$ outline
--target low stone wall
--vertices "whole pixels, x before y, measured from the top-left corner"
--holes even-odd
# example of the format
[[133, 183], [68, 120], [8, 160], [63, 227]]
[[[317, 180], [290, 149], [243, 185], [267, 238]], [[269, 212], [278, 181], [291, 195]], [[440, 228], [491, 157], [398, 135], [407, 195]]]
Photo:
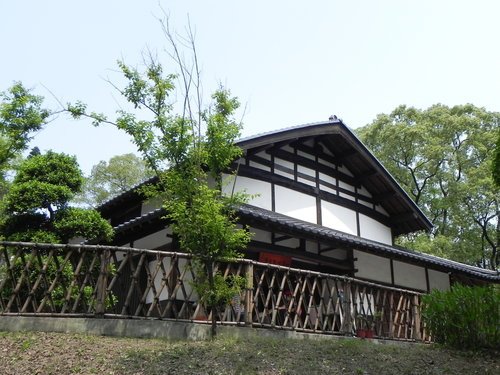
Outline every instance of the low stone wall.
[[[211, 325], [199, 323], [158, 320], [119, 319], [109, 318], [69, 318], [47, 317], [5, 316], [0, 316], [0, 331], [18, 332], [31, 331], [73, 333], [108, 336], [146, 338], [156, 338], [172, 340], [209, 340]], [[220, 325], [217, 332], [219, 336], [242, 338], [263, 337], [287, 339], [312, 340], [325, 340], [336, 339], [343, 340], [358, 339], [348, 336], [329, 335], [299, 332], [290, 330], [257, 328], [249, 326], [236, 326]], [[393, 340], [371, 339], [373, 343], [397, 345], [413, 345], [418, 343], [406, 341]]]

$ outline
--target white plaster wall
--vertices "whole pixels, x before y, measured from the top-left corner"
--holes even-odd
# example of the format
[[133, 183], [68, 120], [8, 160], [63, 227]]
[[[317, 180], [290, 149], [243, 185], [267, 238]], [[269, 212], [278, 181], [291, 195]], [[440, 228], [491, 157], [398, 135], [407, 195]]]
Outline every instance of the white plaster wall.
[[255, 155], [265, 159], [269, 161], [271, 160], [271, 155], [265, 152], [266, 151], [262, 151], [258, 153]]
[[323, 256], [341, 260], [345, 260], [347, 258], [347, 254], [345, 250], [343, 249], [335, 249], [331, 250], [325, 251], [320, 254]]
[[323, 200], [321, 201], [322, 221], [323, 226], [342, 231], [348, 233], [356, 235], [357, 234], [356, 213], [349, 209]]
[[[279, 158], [275, 158], [274, 161], [275, 167], [274, 172], [279, 175], [292, 179], [294, 179], [293, 170], [294, 172], [294, 165], [293, 163]], [[277, 166], [281, 166], [286, 168], [290, 171], [283, 171], [277, 168]]]
[[253, 240], [262, 242], [271, 243], [272, 241], [271, 233], [270, 232], [255, 228], [249, 228], [249, 232], [252, 233], [252, 238]]
[[271, 168], [262, 164], [252, 161], [250, 161], [249, 164], [250, 167], [258, 168], [259, 169], [270, 172], [271, 170]]
[[352, 201], [355, 201], [355, 197], [351, 195], [343, 193], [344, 192], [339, 192], [339, 195], [340, 197], [348, 199]]
[[334, 185], [336, 185], [336, 179], [333, 177], [327, 174], [320, 172], [319, 175], [320, 180], [331, 184]]
[[353, 175], [350, 170], [343, 166], [339, 166], [339, 171], [349, 176], [353, 177]]
[[330, 162], [320, 158], [318, 160], [319, 163], [327, 166], [333, 169], [335, 169], [335, 165], [332, 163], [330, 163]]
[[347, 190], [353, 192], [355, 191], [355, 187], [351, 185], [339, 180], [339, 187]]
[[249, 200], [249, 204], [266, 209], [271, 210], [272, 206], [271, 195], [271, 184], [267, 182], [257, 180], [245, 177], [238, 176], [236, 177], [230, 177], [226, 179], [227, 181], [223, 188], [223, 194], [231, 194], [233, 187], [233, 183], [235, 180], [234, 192], [241, 192], [245, 191], [248, 195], [249, 194], [254, 196]]
[[143, 215], [155, 210], [155, 209], [160, 208], [161, 208], [162, 204], [162, 200], [160, 197], [156, 197], [150, 199], [143, 202], [141, 208], [141, 215]]
[[360, 186], [362, 187], [358, 189], [358, 193], [371, 198], [372, 196], [370, 192], [363, 186]]
[[376, 211], [377, 211], [385, 215], [385, 216], [389, 216], [389, 215], [385, 209], [380, 205], [376, 205], [375, 207]]
[[295, 218], [313, 223], [317, 223], [316, 198], [281, 186], [275, 186], [275, 211]]
[[302, 151], [298, 150], [297, 153], [297, 155], [303, 157], [313, 160], [315, 160], [315, 156], [308, 153], [306, 153]]
[[[161, 286], [163, 277], [163, 272], [161, 268], [160, 268], [157, 273], [154, 280], [154, 284], [156, 292], [160, 291]], [[168, 291], [166, 285], [161, 292], [159, 298], [160, 301], [168, 299]], [[151, 274], [157, 271], [156, 270], [157, 264], [157, 260], [149, 262], [148, 267]], [[146, 297], [146, 303], [153, 303], [154, 294], [152, 289], [150, 289]], [[164, 258], [162, 262], [164, 267], [164, 270], [168, 271], [170, 267], [170, 258]]]
[[[173, 298], [181, 300], [185, 299], [182, 288], [184, 288], [186, 296], [190, 296], [189, 301], [197, 301], [198, 297], [191, 285], [192, 279], [191, 272], [186, 268], [187, 260], [183, 258], [179, 258], [179, 270], [181, 274], [179, 276], [183, 275], [183, 282], [182, 286], [178, 288], [177, 292]], [[164, 276], [163, 269], [159, 268], [154, 280], [154, 284], [157, 292], [159, 292], [162, 286], [162, 281]], [[162, 301], [169, 298], [168, 289], [165, 285], [159, 296], [159, 300]], [[157, 269], [157, 260], [149, 262], [148, 267], [152, 275]], [[170, 258], [164, 258], [162, 261], [164, 269], [168, 274], [170, 267]], [[146, 297], [146, 303], [152, 303], [154, 294], [152, 289], [150, 289]]]
[[300, 242], [298, 238], [292, 238], [277, 242], [276, 241], [276, 245], [287, 247], [291, 249], [295, 249], [299, 247], [300, 246]]
[[375, 241], [387, 244], [392, 245], [392, 233], [390, 227], [386, 226], [371, 218], [362, 214], [359, 214], [360, 226], [360, 236], [364, 238], [370, 239]]
[[315, 187], [316, 186], [316, 182], [315, 181], [311, 181], [307, 179], [300, 177], [298, 177], [297, 180], [298, 182], [303, 183], [307, 185]]
[[390, 260], [382, 257], [367, 253], [362, 252], [358, 250], [354, 250], [353, 255], [357, 259], [354, 263], [356, 269], [358, 269], [358, 272], [356, 272], [355, 277], [359, 277], [364, 278], [370, 280], [382, 282], [390, 284], [392, 282], [391, 277]]
[[306, 251], [311, 253], [318, 254], [318, 243], [313, 241], [306, 241]]
[[305, 174], [309, 176], [314, 177], [316, 176], [316, 171], [312, 169], [299, 165], [297, 167], [297, 171], [301, 173]]
[[171, 231], [168, 229], [164, 229], [159, 231], [145, 237], [138, 239], [134, 241], [134, 247], [142, 249], [155, 249], [161, 246], [163, 246], [171, 242], [173, 240], [169, 237], [167, 237], [167, 234], [171, 234]]
[[393, 261], [394, 277], [394, 283], [398, 286], [411, 288], [420, 290], [425, 291], [427, 290], [426, 278], [425, 273], [425, 268], [421, 267], [398, 261]]
[[436, 289], [441, 290], [445, 290], [445, 291], [450, 289], [450, 282], [449, 275], [446, 273], [430, 269], [428, 269], [429, 282], [429, 286], [430, 290]]

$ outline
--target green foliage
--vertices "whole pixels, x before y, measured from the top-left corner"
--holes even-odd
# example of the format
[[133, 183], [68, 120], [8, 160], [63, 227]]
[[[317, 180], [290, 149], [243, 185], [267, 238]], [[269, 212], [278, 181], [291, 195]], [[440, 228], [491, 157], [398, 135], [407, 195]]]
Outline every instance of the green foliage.
[[495, 149], [494, 159], [492, 168], [492, 172], [495, 183], [498, 189], [499, 187], [500, 189], [500, 129], [498, 132], [498, 137]]
[[245, 278], [240, 276], [230, 275], [226, 278], [219, 272], [215, 273], [213, 280], [214, 285], [212, 288], [207, 277], [203, 277], [204, 273], [202, 272], [202, 277], [193, 284], [195, 290], [200, 297], [200, 301], [207, 306], [216, 306], [222, 309], [229, 303], [233, 297], [240, 294], [245, 285]]
[[491, 174], [494, 147], [500, 125], [500, 114], [487, 111], [469, 104], [451, 107], [438, 104], [424, 110], [401, 106], [388, 115], [381, 114], [370, 124], [358, 130], [359, 136], [431, 220], [434, 226], [430, 238], [422, 234], [399, 238], [399, 243], [412, 248], [464, 262], [494, 269], [499, 265], [499, 232], [496, 225], [500, 209], [500, 194], [494, 186]]
[[135, 185], [145, 180], [153, 174], [143, 160], [132, 153], [113, 156], [108, 162], [102, 161], [92, 167], [91, 173], [89, 177], [85, 179], [82, 193], [78, 198], [78, 200], [85, 203], [90, 206], [98, 206], [113, 196], [125, 192]]
[[[239, 256], [239, 250], [243, 249], [250, 239], [248, 231], [237, 228], [234, 205], [245, 201], [245, 196], [240, 194], [228, 197], [222, 194], [223, 185], [222, 173], [229, 170], [232, 162], [240, 156], [242, 151], [233, 143], [240, 133], [241, 127], [234, 119], [234, 113], [240, 104], [229, 91], [221, 87], [212, 95], [213, 105], [202, 109], [200, 79], [194, 44], [191, 38], [194, 65], [190, 66], [181, 57], [174, 38], [168, 29], [168, 25], [164, 25], [164, 31], [174, 50], [173, 55], [179, 69], [179, 74], [164, 74], [162, 65], [151, 59], [142, 72], [119, 61], [118, 66], [127, 80], [127, 86], [120, 91], [133, 108], [135, 112], [119, 111], [115, 122], [86, 112], [85, 105], [78, 103], [67, 108], [74, 117], [88, 117], [98, 123], [110, 123], [129, 134], [148, 165], [158, 178], [157, 188], [148, 190], [163, 198], [169, 221], [182, 249], [194, 254], [194, 261], [203, 271], [201, 291], [201, 298], [210, 309], [216, 309], [220, 295], [225, 295], [220, 277], [213, 272], [214, 261]], [[173, 113], [173, 98], [181, 95], [184, 105], [180, 114]], [[174, 83], [177, 77], [181, 78], [182, 90], [176, 91]], [[148, 120], [138, 119], [137, 113], [145, 109]], [[215, 319], [213, 321], [213, 333], [215, 333]]]
[[74, 237], [79, 237], [89, 239], [94, 239], [99, 238], [105, 241], [111, 240], [113, 233], [112, 227], [101, 217], [100, 213], [94, 210], [73, 207], [69, 207], [58, 212], [54, 221], [54, 229], [61, 239], [70, 239]]
[[31, 138], [33, 132], [40, 130], [46, 122], [50, 114], [49, 110], [41, 108], [43, 97], [32, 95], [19, 81], [5, 92], [0, 92], [0, 166], [4, 167], [6, 162], [12, 159], [18, 153], [25, 150]]
[[58, 243], [65, 243], [75, 237], [83, 237], [89, 239], [101, 238], [108, 241], [112, 236], [112, 228], [96, 211], [70, 207], [68, 202], [80, 191], [83, 180], [82, 174], [74, 157], [49, 151], [45, 154], [35, 154], [26, 159], [20, 166], [11, 188], [4, 198], [3, 205], [6, 214], [1, 223], [1, 232], [7, 240]]
[[42, 108], [43, 97], [34, 95], [19, 82], [17, 82], [5, 92], [0, 92], [0, 193], [3, 194], [7, 190], [8, 184], [5, 177], [8, 170], [13, 168], [13, 163], [27, 147], [32, 135], [39, 130], [47, 123], [50, 113], [47, 109]]
[[[64, 260], [63, 256], [51, 256], [43, 255], [38, 258], [36, 255], [31, 254], [24, 257], [24, 261], [18, 256], [11, 271], [18, 277], [26, 270], [25, 264], [31, 263], [30, 269], [23, 287], [19, 292], [19, 296], [21, 300], [25, 300], [28, 296], [29, 291], [27, 286], [33, 287], [42, 274], [42, 269], [44, 268], [42, 281], [32, 297], [36, 301], [40, 303], [44, 297], [53, 280], [57, 278], [57, 282], [50, 294], [50, 300], [46, 302], [46, 306], [52, 305], [59, 311], [67, 302], [70, 307], [78, 299], [85, 312], [88, 306], [94, 306], [95, 301], [95, 297], [92, 285], [87, 285], [80, 289], [79, 283], [76, 281], [72, 263]], [[6, 283], [1, 292], [0, 298], [6, 301], [8, 301], [13, 290], [11, 283]], [[115, 295], [111, 293], [107, 296], [105, 304], [107, 308], [113, 307], [116, 303], [117, 299]], [[0, 266], [0, 281], [12, 273], [7, 270], [6, 265]], [[110, 275], [114, 275], [117, 271], [112, 263], [110, 271]], [[94, 270], [100, 270], [100, 261], [94, 266]], [[86, 272], [86, 263], [81, 271]]]
[[449, 291], [433, 290], [430, 294], [422, 296], [423, 306], [423, 318], [435, 341], [460, 349], [498, 348], [500, 344], [500, 290], [497, 286], [481, 287], [470, 287], [457, 284]]

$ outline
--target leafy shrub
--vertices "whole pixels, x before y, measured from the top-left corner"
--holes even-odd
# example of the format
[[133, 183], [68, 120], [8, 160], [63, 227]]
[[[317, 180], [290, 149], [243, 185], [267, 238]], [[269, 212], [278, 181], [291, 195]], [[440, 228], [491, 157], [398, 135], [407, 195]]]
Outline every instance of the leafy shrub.
[[[75, 280], [75, 276], [71, 262], [65, 262], [63, 256], [49, 257], [41, 254], [40, 259], [42, 263], [47, 265], [46, 269], [39, 285], [32, 297], [38, 304], [42, 301], [51, 283], [57, 278], [57, 283], [50, 294], [50, 298], [56, 311], [60, 311], [67, 301], [70, 307], [79, 299], [79, 311], [86, 312], [89, 306], [94, 307], [95, 301], [94, 288], [90, 285], [86, 285], [81, 288], [81, 280]], [[39, 278], [42, 272], [42, 268], [38, 259], [33, 255], [28, 255], [24, 262], [19, 256], [16, 260], [12, 272], [15, 278], [15, 284], [22, 273], [26, 272], [25, 263], [31, 261], [31, 265], [18, 295], [21, 301], [25, 301], [29, 294], [30, 290]], [[5, 302], [9, 300], [13, 291], [13, 286], [11, 282], [7, 282], [0, 292], [0, 296]], [[111, 292], [107, 297], [105, 303], [106, 308], [112, 308], [117, 302], [117, 297]], [[7, 264], [0, 265], [0, 285], [5, 278], [10, 278], [10, 273], [7, 269]], [[116, 273], [115, 265], [110, 264], [109, 272], [112, 274]], [[91, 273], [96, 273], [100, 267], [98, 263]], [[49, 310], [51, 302], [47, 301], [46, 305]], [[70, 288], [69, 301], [66, 300]]]
[[423, 318], [435, 341], [452, 347], [464, 349], [495, 348], [500, 347], [500, 290], [499, 286], [477, 287], [470, 287], [457, 284], [449, 291], [434, 290], [430, 294], [423, 296]]

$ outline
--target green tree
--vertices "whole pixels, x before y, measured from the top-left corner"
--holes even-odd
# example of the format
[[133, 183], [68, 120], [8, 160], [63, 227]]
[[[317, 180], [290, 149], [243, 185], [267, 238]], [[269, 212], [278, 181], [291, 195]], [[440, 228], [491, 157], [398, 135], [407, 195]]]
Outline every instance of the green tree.
[[6, 192], [6, 174], [11, 167], [11, 162], [19, 156], [21, 152], [25, 150], [34, 133], [40, 130], [47, 122], [50, 115], [50, 111], [42, 107], [43, 98], [39, 96], [34, 95], [19, 82], [17, 82], [5, 92], [0, 92], [0, 180], [2, 194]]
[[500, 239], [499, 216], [500, 197], [494, 187], [491, 172], [494, 147], [500, 122], [500, 114], [487, 111], [469, 104], [451, 107], [438, 104], [424, 110], [403, 106], [397, 108], [389, 115], [381, 114], [370, 124], [358, 130], [359, 137], [375, 154], [435, 225], [431, 235], [421, 234], [407, 236], [399, 239], [405, 246], [468, 263], [494, 268], [498, 267]]
[[86, 178], [82, 189], [82, 193], [78, 196], [78, 200], [90, 206], [98, 206], [113, 196], [125, 192], [135, 185], [152, 176], [152, 172], [147, 166], [143, 159], [132, 153], [118, 155], [111, 158], [108, 162], [102, 161], [93, 166], [89, 177]]
[[498, 132], [498, 137], [495, 150], [492, 172], [495, 183], [499, 188], [500, 186], [500, 129]]
[[112, 235], [112, 228], [100, 215], [97, 211], [68, 206], [70, 200], [80, 191], [83, 180], [82, 174], [74, 157], [49, 151], [45, 154], [34, 154], [21, 163], [11, 187], [5, 196], [3, 203], [5, 215], [1, 224], [2, 234], [6, 240], [58, 243], [67, 243], [71, 238], [78, 237], [89, 239], [98, 239], [109, 240]]
[[[201, 302], [212, 312], [212, 334], [215, 335], [217, 310], [219, 306], [228, 303], [228, 297], [239, 292], [241, 281], [231, 280], [232, 290], [228, 291], [222, 275], [214, 272], [214, 262], [240, 256], [238, 251], [244, 248], [250, 238], [248, 231], [237, 227], [234, 206], [246, 200], [242, 194], [228, 197], [221, 194], [223, 182], [221, 172], [229, 170], [231, 163], [240, 156], [242, 151], [234, 143], [240, 132], [240, 125], [234, 119], [234, 114], [240, 103], [222, 86], [212, 95], [213, 105], [202, 109], [200, 77], [192, 34], [187, 37], [191, 41], [192, 65], [183, 60], [176, 41], [168, 28], [168, 23], [163, 23], [165, 35], [171, 44], [173, 57], [179, 69], [179, 75], [164, 74], [162, 66], [153, 59], [148, 62], [143, 73], [119, 61], [119, 66], [129, 84], [120, 92], [134, 108], [149, 112], [144, 118], [153, 118], [149, 120], [138, 119], [135, 112], [119, 111], [116, 121], [107, 120], [103, 115], [87, 112], [84, 104], [78, 103], [67, 108], [74, 117], [88, 116], [96, 123], [109, 123], [126, 132], [131, 136], [148, 165], [158, 178], [158, 184], [148, 193], [161, 195], [174, 233], [177, 237], [182, 250], [193, 254], [199, 277], [195, 286], [200, 293]], [[180, 115], [173, 112], [174, 83], [178, 76], [181, 84], [177, 97], [183, 97], [183, 104]]]

